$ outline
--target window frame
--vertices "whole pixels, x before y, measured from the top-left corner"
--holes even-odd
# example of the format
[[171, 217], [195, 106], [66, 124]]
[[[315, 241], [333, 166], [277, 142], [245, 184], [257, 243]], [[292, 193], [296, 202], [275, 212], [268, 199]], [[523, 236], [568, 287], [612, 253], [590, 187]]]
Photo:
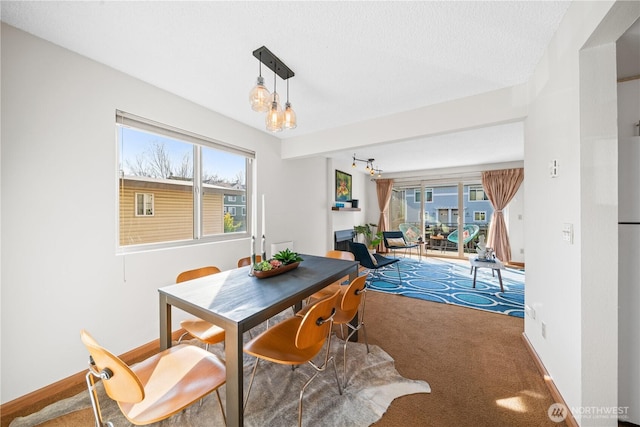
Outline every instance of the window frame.
[[[486, 211], [473, 211], [473, 221], [477, 223], [478, 222], [482, 222], [486, 223], [488, 221], [486, 220], [487, 216]], [[479, 214], [482, 215], [483, 218], [482, 219], [478, 219], [477, 217]]]
[[[257, 203], [254, 180], [256, 163], [254, 151], [236, 146], [189, 131], [155, 121], [120, 110], [115, 110], [116, 142], [117, 150], [115, 167], [116, 171], [116, 202], [115, 206], [116, 224], [115, 242], [117, 254], [133, 253], [159, 249], [170, 248], [224, 241], [231, 241], [245, 239], [251, 236], [251, 225]], [[122, 154], [122, 143], [120, 135], [120, 127], [125, 127], [191, 144], [194, 149], [193, 168], [193, 232], [192, 237], [188, 239], [126, 245], [120, 245], [121, 230], [120, 225], [120, 199], [121, 181], [124, 177], [119, 164]], [[210, 235], [204, 235], [202, 223], [204, 214], [202, 208], [203, 187], [201, 169], [201, 147], [205, 147], [245, 157], [245, 194], [241, 196], [246, 200], [245, 208], [247, 213], [246, 230], [233, 232]]]
[[[155, 216], [154, 193], [150, 193], [134, 192], [134, 217], [151, 217]], [[139, 209], [138, 210], [139, 205], [138, 198], [139, 195], [143, 196], [142, 208], [143, 214], [138, 213]], [[146, 207], [150, 202], [146, 199], [150, 199], [151, 209], [151, 213], [149, 214], [145, 213]]]
[[[424, 203], [433, 203], [433, 187], [424, 187], [425, 199]], [[427, 193], [431, 194], [430, 195], [430, 197], [427, 197]]]
[[[484, 189], [482, 185], [469, 185], [468, 188], [468, 200], [469, 202], [473, 202], [488, 201], [489, 200]], [[482, 190], [483, 198], [478, 199], [477, 194], [478, 190]], [[471, 198], [472, 191], [474, 194], [474, 199]]]

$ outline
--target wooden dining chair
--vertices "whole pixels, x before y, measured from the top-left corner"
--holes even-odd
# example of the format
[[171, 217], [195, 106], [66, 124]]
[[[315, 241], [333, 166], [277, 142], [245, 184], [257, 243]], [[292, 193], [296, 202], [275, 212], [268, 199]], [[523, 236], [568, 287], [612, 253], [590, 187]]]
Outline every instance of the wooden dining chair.
[[[335, 294], [310, 306], [304, 317], [294, 316], [276, 324], [248, 342], [244, 348], [244, 352], [256, 358], [244, 406], [246, 408], [258, 364], [261, 359], [275, 363], [294, 366], [309, 363], [316, 371], [301, 389], [298, 405], [298, 426], [302, 426], [303, 397], [304, 391], [320, 372], [324, 371], [331, 361], [333, 368], [339, 393], [342, 394], [334, 358], [330, 354], [330, 337], [334, 316], [336, 312], [336, 305], [340, 292], [336, 292]], [[327, 345], [323, 360], [320, 365], [316, 365], [312, 360], [322, 349], [326, 341]]]
[[[237, 267], [240, 268], [246, 266], [250, 266], [252, 262], [251, 261], [251, 257], [246, 257], [239, 259], [237, 263]], [[255, 262], [258, 263], [262, 261], [262, 257], [260, 255], [256, 255], [255, 258]]]
[[[366, 280], [367, 276], [363, 275], [358, 277], [350, 282], [349, 286], [344, 286], [339, 289], [340, 295], [336, 303], [336, 312], [333, 319], [333, 325], [340, 325], [341, 337], [344, 342], [343, 347], [343, 380], [342, 387], [345, 388], [347, 384], [346, 379], [347, 368], [346, 357], [347, 343], [355, 333], [362, 329], [367, 352], [370, 353], [364, 320], [365, 306]], [[306, 306], [295, 315], [304, 317], [311, 306]], [[357, 315], [357, 326], [351, 323]], [[346, 326], [349, 333], [345, 336], [344, 327]]]
[[[188, 319], [182, 320], [180, 324], [185, 331], [178, 339], [179, 344], [185, 336], [189, 335], [204, 343], [207, 351], [210, 344], [214, 344], [225, 341], [225, 332], [223, 328], [201, 319], [197, 318]], [[176, 277], [176, 283], [180, 283], [186, 281], [218, 273], [222, 270], [214, 266], [208, 266], [182, 272]]]
[[116, 402], [124, 416], [134, 425], [147, 425], [169, 418], [215, 390], [225, 423], [226, 419], [219, 393], [219, 387], [225, 383], [226, 375], [225, 365], [213, 354], [196, 346], [180, 345], [169, 348], [135, 365], [129, 366], [116, 356], [98, 344], [86, 330], [81, 330], [81, 339], [90, 354], [89, 371], [85, 377], [97, 426], [114, 425], [110, 423], [103, 423], [95, 382], [95, 378], [101, 379], [107, 395]]
[[[343, 284], [349, 280], [349, 275], [344, 277], [313, 294], [306, 299], [306, 303], [308, 304], [312, 301], [322, 299], [334, 294], [336, 291], [340, 290]], [[353, 253], [347, 251], [335, 250], [329, 250], [325, 255], [325, 257], [345, 260], [350, 261], [355, 261], [355, 257]]]

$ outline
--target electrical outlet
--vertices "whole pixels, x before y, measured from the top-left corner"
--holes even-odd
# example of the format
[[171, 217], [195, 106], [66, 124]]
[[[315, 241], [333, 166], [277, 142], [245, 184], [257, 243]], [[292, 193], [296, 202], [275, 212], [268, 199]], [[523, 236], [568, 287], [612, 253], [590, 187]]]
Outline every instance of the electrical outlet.
[[525, 312], [531, 319], [535, 319], [536, 316], [535, 309], [527, 305], [525, 305]]
[[541, 331], [542, 337], [546, 339], [546, 324], [545, 322], [541, 322]]

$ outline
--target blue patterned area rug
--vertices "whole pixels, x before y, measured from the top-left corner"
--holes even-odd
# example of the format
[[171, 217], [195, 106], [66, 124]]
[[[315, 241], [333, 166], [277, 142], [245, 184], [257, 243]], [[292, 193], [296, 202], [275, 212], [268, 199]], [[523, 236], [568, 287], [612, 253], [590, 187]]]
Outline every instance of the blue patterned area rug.
[[401, 258], [399, 264], [402, 284], [398, 284], [398, 274], [395, 265], [388, 266], [379, 271], [382, 281], [378, 278], [372, 280], [369, 275], [368, 285], [370, 289], [381, 292], [401, 295], [435, 302], [444, 303], [504, 314], [524, 318], [524, 289], [525, 275], [523, 271], [511, 269], [505, 269], [501, 271], [505, 292], [501, 294], [497, 274], [493, 278], [492, 270], [484, 268], [478, 269], [475, 290], [473, 286], [473, 277], [470, 273], [470, 265], [464, 262], [460, 263], [450, 262], [432, 258], [424, 259], [420, 262], [414, 260]]

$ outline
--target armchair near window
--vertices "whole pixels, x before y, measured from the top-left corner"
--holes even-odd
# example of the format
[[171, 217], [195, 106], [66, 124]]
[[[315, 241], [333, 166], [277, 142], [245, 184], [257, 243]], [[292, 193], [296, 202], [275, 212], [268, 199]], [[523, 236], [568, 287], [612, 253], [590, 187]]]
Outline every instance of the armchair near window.
[[[479, 226], [474, 224], [473, 224], [463, 226], [463, 244], [466, 246], [476, 237], [479, 232]], [[458, 229], [456, 229], [447, 236], [447, 240], [453, 243], [457, 246], [459, 238], [458, 234]]]
[[384, 243], [387, 248], [391, 250], [395, 257], [395, 250], [403, 250], [406, 257], [407, 252], [414, 248], [418, 248], [418, 243], [413, 243], [406, 240], [403, 231], [384, 231], [383, 234]]

